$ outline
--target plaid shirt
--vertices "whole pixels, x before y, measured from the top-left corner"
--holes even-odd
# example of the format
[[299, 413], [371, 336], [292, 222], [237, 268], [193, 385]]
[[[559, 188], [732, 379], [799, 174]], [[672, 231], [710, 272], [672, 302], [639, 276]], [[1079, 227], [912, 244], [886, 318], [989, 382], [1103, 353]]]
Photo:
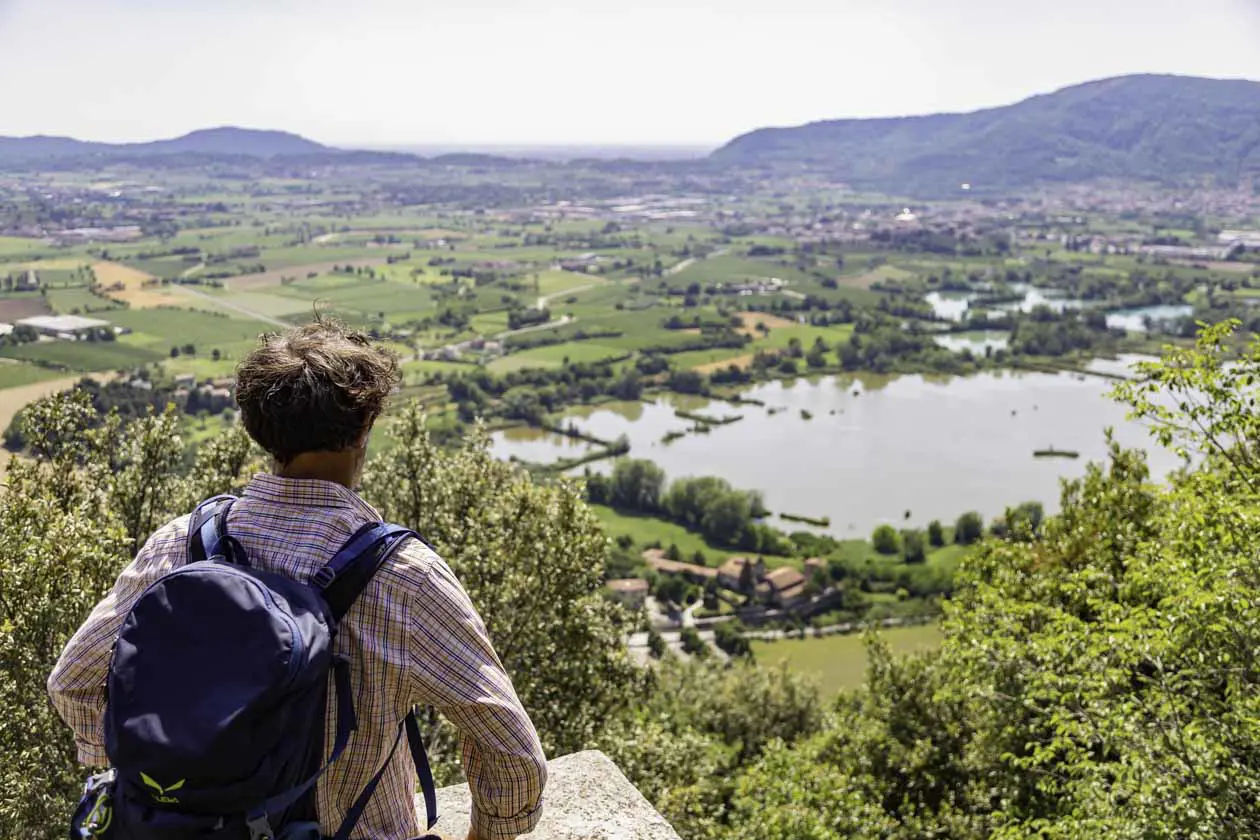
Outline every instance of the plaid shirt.
[[[322, 830], [331, 836], [355, 798], [385, 760], [400, 721], [414, 705], [430, 705], [442, 712], [461, 732], [463, 765], [473, 797], [472, 827], [479, 838], [505, 840], [533, 830], [540, 815], [547, 767], [538, 736], [489, 640], [483, 623], [448, 564], [416, 540], [408, 540], [384, 565], [342, 622], [335, 649], [353, 662], [358, 727], [345, 752], [316, 785]], [[230, 513], [226, 529], [242, 543], [256, 567], [307, 580], [362, 524], [381, 516], [353, 492], [335, 483], [256, 475]], [[74, 731], [81, 762], [94, 766], [108, 765], [103, 736], [104, 689], [112, 645], [123, 620], [143, 590], [163, 574], [184, 563], [189, 516], [183, 516], [155, 533], [69, 642], [47, 685], [58, 713]], [[415, 773], [407, 749], [399, 749], [358, 825], [353, 837], [375, 840], [404, 840], [421, 834], [415, 809]], [[334, 721], [329, 717], [325, 744], [332, 745]]]

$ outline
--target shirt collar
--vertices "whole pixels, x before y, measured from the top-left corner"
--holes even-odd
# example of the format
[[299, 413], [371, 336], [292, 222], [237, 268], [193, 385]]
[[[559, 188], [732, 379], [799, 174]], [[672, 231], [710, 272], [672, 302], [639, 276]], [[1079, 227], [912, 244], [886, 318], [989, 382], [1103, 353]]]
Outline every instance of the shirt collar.
[[295, 479], [260, 472], [253, 477], [243, 493], [245, 497], [286, 505], [305, 507], [337, 508], [351, 510], [372, 521], [381, 519], [379, 512], [360, 497], [357, 493], [338, 483], [316, 479]]

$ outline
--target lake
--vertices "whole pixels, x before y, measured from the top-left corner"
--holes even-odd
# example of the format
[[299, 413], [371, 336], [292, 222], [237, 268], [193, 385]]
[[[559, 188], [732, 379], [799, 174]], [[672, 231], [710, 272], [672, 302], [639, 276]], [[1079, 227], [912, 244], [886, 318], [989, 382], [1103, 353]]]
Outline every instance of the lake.
[[[1146, 332], [1148, 319], [1157, 324], [1167, 324], [1193, 314], [1193, 307], [1185, 304], [1173, 304], [1114, 310], [1107, 314], [1107, 326], [1133, 332]], [[1037, 289], [1021, 284], [1011, 284], [1011, 291], [1024, 296], [1020, 300], [989, 306], [985, 311], [993, 316], [1016, 311], [1028, 313], [1036, 306], [1045, 306], [1060, 312], [1070, 309], [1082, 309], [1098, 305], [1097, 303], [1062, 297], [1053, 290]], [[966, 317], [978, 292], [929, 292], [924, 298], [938, 318], [958, 322]], [[951, 349], [962, 350], [961, 346], [946, 345]]]
[[[1036, 306], [1045, 306], [1059, 312], [1069, 309], [1079, 309], [1088, 306], [1086, 302], [1065, 297], [1053, 290], [1035, 288], [1021, 283], [1008, 286], [1013, 293], [1023, 295], [1021, 299], [987, 306], [984, 311], [992, 315], [1001, 315], [1012, 312], [1031, 312]], [[970, 309], [974, 300], [982, 295], [976, 292], [950, 291], [942, 292], [935, 291], [927, 294], [924, 299], [932, 308], [937, 317], [955, 322], [964, 320]]]
[[[932, 518], [950, 522], [966, 511], [977, 510], [988, 520], [1021, 501], [1038, 500], [1051, 512], [1058, 510], [1059, 479], [1083, 475], [1088, 460], [1105, 458], [1104, 427], [1113, 426], [1120, 444], [1150, 450], [1153, 473], [1161, 477], [1180, 464], [1176, 457], [1153, 444], [1143, 427], [1126, 420], [1124, 407], [1104, 397], [1114, 383], [1095, 376], [1004, 372], [952, 378], [929, 378], [921, 376], [801, 379], [757, 385], [744, 396], [766, 402], [766, 408], [715, 402], [700, 409], [710, 416], [743, 415], [742, 421], [663, 444], [662, 438], [671, 431], [685, 432], [694, 424], [675, 415], [675, 406], [665, 398], [649, 403], [612, 404], [571, 414], [574, 424], [604, 440], [626, 434], [631, 442], [631, 457], [649, 459], [660, 465], [670, 477], [717, 475], [739, 488], [761, 490], [771, 511], [832, 519], [828, 532], [840, 537], [866, 537], [880, 522], [924, 527]], [[542, 462], [573, 456], [586, 448], [566, 438], [513, 431], [494, 434], [494, 453]], [[1033, 451], [1050, 447], [1081, 452], [1081, 459], [1033, 458]], [[612, 461], [599, 461], [589, 467], [600, 472], [611, 471]], [[1099, 369], [1124, 369], [1126, 362], [1100, 363]], [[695, 411], [703, 403], [691, 399], [684, 408]]]
[[1121, 328], [1131, 332], [1147, 332], [1147, 319], [1157, 325], [1166, 325], [1193, 314], [1193, 307], [1189, 305], [1176, 304], [1172, 305], [1158, 305], [1138, 308], [1118, 310], [1108, 313], [1106, 325], [1110, 328]]

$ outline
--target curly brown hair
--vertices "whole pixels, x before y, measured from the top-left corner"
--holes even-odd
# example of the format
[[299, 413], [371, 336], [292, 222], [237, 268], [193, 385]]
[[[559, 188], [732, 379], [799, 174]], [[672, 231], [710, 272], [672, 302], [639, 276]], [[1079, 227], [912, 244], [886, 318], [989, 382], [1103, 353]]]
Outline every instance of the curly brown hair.
[[343, 451], [356, 445], [382, 412], [387, 399], [400, 380], [397, 355], [372, 344], [366, 335], [320, 316], [314, 322], [282, 333], [269, 333], [261, 337], [261, 345], [242, 360], [237, 368], [236, 397], [243, 423], [250, 436], [283, 466], [302, 453]]

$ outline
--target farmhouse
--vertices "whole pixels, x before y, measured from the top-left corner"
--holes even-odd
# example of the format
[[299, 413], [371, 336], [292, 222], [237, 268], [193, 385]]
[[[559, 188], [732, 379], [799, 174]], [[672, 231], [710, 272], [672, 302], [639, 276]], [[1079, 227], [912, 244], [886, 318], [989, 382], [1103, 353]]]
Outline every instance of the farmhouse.
[[16, 326], [27, 326], [32, 328], [43, 335], [66, 339], [75, 339], [88, 332], [103, 328], [109, 328], [110, 324], [106, 321], [69, 315], [59, 316], [34, 316], [16, 321]]
[[615, 600], [633, 609], [638, 609], [644, 606], [648, 592], [649, 586], [647, 581], [639, 578], [621, 579], [607, 581], [606, 585]]
[[766, 568], [760, 557], [755, 561], [745, 557], [732, 557], [723, 564], [718, 570], [718, 581], [721, 586], [732, 591], [741, 591], [745, 568], [751, 566], [752, 583], [754, 587], [766, 577]]
[[718, 574], [718, 570], [702, 566], [670, 560], [662, 549], [648, 549], [642, 555], [648, 566], [659, 573], [682, 575], [694, 583], [703, 584], [709, 580], [716, 579]]
[[756, 588], [757, 599], [783, 609], [790, 609], [807, 601], [807, 581], [801, 572], [791, 567], [784, 567], [767, 574], [765, 578]]

